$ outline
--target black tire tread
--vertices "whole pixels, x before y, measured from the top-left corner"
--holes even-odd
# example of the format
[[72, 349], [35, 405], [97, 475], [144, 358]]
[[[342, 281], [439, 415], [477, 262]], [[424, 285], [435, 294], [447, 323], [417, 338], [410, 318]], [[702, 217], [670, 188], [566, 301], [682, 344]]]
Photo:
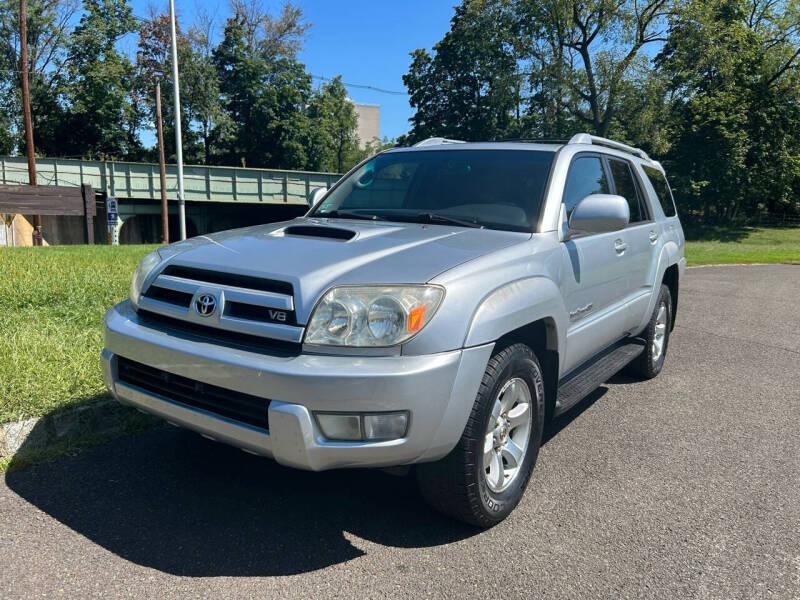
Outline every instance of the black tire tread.
[[[446, 457], [435, 462], [422, 464], [417, 467], [417, 476], [421, 492], [426, 501], [437, 511], [467, 523], [484, 528], [493, 526], [500, 521], [487, 517], [481, 509], [481, 502], [476, 483], [470, 481], [470, 473], [481, 456], [476, 457], [474, 452], [470, 450], [476, 440], [483, 437], [483, 419], [481, 402], [475, 401], [462, 436], [458, 444]], [[488, 363], [477, 394], [478, 399], [485, 398], [491, 393], [509, 358], [517, 352], [521, 352], [538, 364], [538, 360], [532, 350], [525, 344], [517, 343], [504, 348], [492, 356]], [[528, 481], [523, 481], [523, 490]]]

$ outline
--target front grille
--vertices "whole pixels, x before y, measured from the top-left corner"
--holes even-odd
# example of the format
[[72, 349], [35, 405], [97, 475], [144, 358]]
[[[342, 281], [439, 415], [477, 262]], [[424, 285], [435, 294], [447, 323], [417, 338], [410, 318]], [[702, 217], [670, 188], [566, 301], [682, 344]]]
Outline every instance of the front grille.
[[269, 400], [198, 381], [171, 373], [121, 357], [117, 357], [118, 379], [123, 382], [183, 405], [199, 409], [267, 431], [269, 430], [268, 415]]
[[151, 286], [147, 291], [146, 296], [153, 299], [188, 308], [191, 302], [193, 295], [188, 293], [155, 286]]
[[[297, 326], [295, 311], [273, 304], [278, 293], [284, 300], [293, 298], [293, 287], [290, 283], [268, 279], [169, 264], [144, 292], [143, 297], [165, 303], [173, 307], [185, 310], [187, 314], [192, 311], [191, 303], [196, 290], [218, 286], [222, 289], [233, 290], [226, 292], [223, 315], [255, 322], [282, 325]], [[236, 290], [250, 292], [248, 296], [236, 295]], [[150, 311], [156, 311], [157, 307], [150, 307]]]
[[140, 321], [143, 325], [188, 341], [200, 341], [231, 348], [245, 350], [251, 352], [286, 358], [298, 356], [301, 352], [301, 344], [272, 339], [259, 336], [227, 331], [223, 329], [207, 326], [162, 315], [145, 310], [139, 309], [137, 313]]
[[230, 273], [177, 265], [168, 265], [161, 274], [204, 282], [210, 284], [224, 285], [289, 295], [293, 295], [293, 287], [291, 283], [287, 282]]

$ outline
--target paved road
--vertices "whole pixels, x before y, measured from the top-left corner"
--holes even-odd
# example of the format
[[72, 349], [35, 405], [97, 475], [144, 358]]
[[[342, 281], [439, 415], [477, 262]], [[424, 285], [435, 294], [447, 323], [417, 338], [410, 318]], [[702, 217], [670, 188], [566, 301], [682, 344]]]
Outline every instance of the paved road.
[[306, 473], [293, 471], [170, 427], [119, 440], [54, 463], [9, 474], [0, 488], [0, 597], [207, 597], [318, 598], [444, 597], [521, 598], [800, 598], [800, 317], [800, 267], [764, 267], [713, 267], [689, 270], [665, 370], [657, 380], [637, 384], [619, 376], [551, 427], [527, 494], [512, 518], [488, 532], [479, 532], [442, 519], [423, 505], [411, 481], [377, 472]]

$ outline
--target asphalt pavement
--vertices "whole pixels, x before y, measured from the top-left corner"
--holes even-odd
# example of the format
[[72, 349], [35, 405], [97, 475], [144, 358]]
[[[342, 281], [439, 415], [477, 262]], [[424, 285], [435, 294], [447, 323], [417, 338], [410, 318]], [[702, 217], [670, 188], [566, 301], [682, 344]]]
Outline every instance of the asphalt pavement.
[[8, 473], [0, 487], [0, 598], [68, 597], [451, 598], [800, 598], [800, 266], [753, 266], [690, 268], [682, 286], [677, 320], [663, 373], [651, 382], [636, 382], [619, 375], [550, 426], [528, 492], [511, 518], [489, 531], [479, 531], [442, 518], [424, 505], [412, 479], [371, 471], [299, 472], [168, 426], [121, 439], [48, 464]]

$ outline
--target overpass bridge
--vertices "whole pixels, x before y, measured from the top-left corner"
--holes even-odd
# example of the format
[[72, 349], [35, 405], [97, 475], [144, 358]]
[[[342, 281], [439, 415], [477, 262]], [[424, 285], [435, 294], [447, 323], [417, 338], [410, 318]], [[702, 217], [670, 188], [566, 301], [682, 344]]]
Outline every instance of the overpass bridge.
[[[330, 187], [340, 178], [339, 174], [330, 173], [214, 166], [189, 166], [184, 166], [184, 194], [187, 216], [187, 232], [193, 235], [252, 223], [279, 219], [304, 212], [309, 192], [316, 187]], [[160, 228], [157, 217], [160, 213], [161, 188], [158, 164], [115, 161], [103, 161], [48, 158], [36, 158], [38, 185], [79, 186], [87, 183], [93, 187], [100, 202], [110, 195], [118, 199], [120, 220], [116, 233], [123, 241], [158, 241]], [[0, 156], [0, 184], [28, 184], [27, 162], [25, 157]], [[166, 165], [166, 192], [170, 203], [171, 239], [177, 239], [172, 233], [177, 213], [177, 165]], [[98, 207], [98, 222], [105, 222], [104, 204]]]

